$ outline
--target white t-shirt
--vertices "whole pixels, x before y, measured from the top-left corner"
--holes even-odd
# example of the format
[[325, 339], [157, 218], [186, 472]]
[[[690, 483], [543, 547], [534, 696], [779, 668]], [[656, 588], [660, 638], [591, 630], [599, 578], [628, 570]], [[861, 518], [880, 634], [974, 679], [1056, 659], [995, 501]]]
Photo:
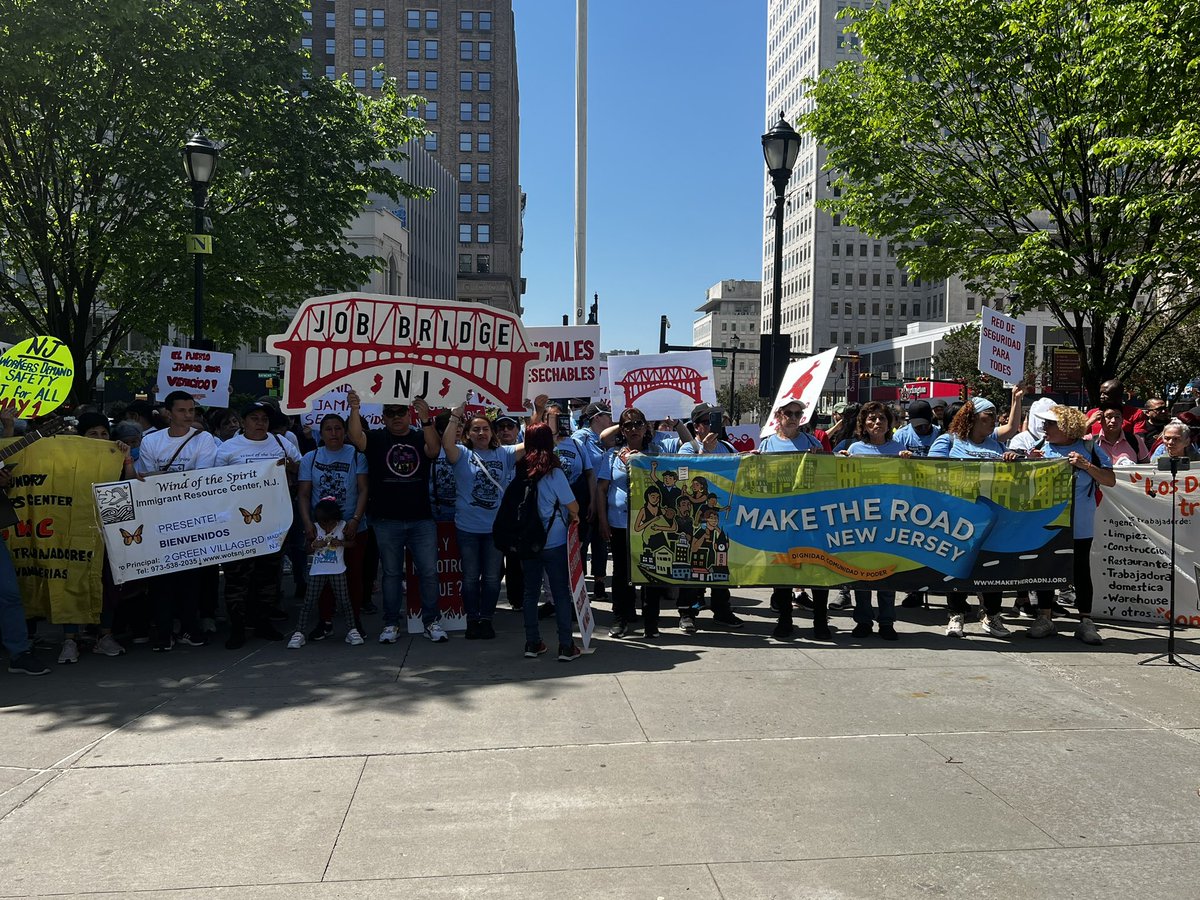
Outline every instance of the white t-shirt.
[[[336, 547], [320, 547], [314, 550], [309, 570], [309, 575], [324, 575], [345, 573], [347, 569], [344, 559], [344, 546]], [[318, 541], [328, 538], [343, 540], [345, 521], [340, 521], [333, 529], [327, 532], [323, 530], [319, 524], [314, 523]]]
[[269, 433], [263, 440], [253, 441], [240, 433], [218, 447], [216, 455], [216, 465], [223, 466], [242, 464], [267, 459], [285, 459], [292, 462], [299, 463], [301, 459], [298, 449], [290, 442]]
[[139, 449], [139, 455], [134, 469], [141, 474], [155, 474], [165, 471], [169, 461], [171, 472], [190, 471], [213, 467], [216, 463], [216, 442], [210, 433], [193, 429], [177, 437], [171, 437], [167, 428], [143, 434]]

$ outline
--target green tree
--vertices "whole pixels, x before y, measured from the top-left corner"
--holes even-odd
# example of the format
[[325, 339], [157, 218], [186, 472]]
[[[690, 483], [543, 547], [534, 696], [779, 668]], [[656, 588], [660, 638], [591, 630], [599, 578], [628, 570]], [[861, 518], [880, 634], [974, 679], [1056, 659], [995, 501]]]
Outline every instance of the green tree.
[[[191, 195], [181, 166], [180, 147], [200, 128], [223, 148], [208, 202], [215, 247], [206, 264], [205, 332], [227, 348], [263, 333], [281, 318], [281, 311], [315, 292], [347, 289], [364, 282], [380, 261], [356, 256], [343, 240], [341, 231], [374, 192], [391, 198], [427, 196], [380, 163], [404, 158], [398, 147], [425, 132], [422, 120], [405, 115], [418, 99], [400, 96], [390, 78], [376, 97], [360, 95], [346, 79], [307, 78], [308, 56], [299, 49], [302, 3], [276, 0], [229, 0], [219, 3], [161, 0], [13, 0], [0, 23], [0, 307], [12, 329], [54, 335], [70, 346], [79, 372], [83, 360], [95, 356], [97, 372], [113, 361], [131, 330], [158, 337], [174, 324], [190, 333], [193, 259], [185, 252], [184, 236], [192, 230]], [[95, 382], [76, 378], [76, 396], [86, 398]]]
[[1200, 312], [1194, 312], [1190, 317], [1173, 330], [1140, 340], [1135, 350], [1139, 363], [1126, 384], [1127, 390], [1141, 397], [1159, 396], [1167, 400], [1169, 406], [1187, 398], [1187, 384], [1200, 374]]
[[1183, 0], [896, 0], [845, 13], [862, 58], [844, 61], [808, 87], [815, 108], [800, 118], [800, 126], [828, 149], [822, 164], [838, 189], [822, 207], [865, 231], [897, 241], [900, 262], [930, 280], [960, 274], [974, 292], [1006, 300], [1012, 313], [1041, 306], [1053, 313], [1080, 354], [1084, 383], [1094, 399], [1101, 381], [1136, 371], [1138, 345], [1178, 326], [1200, 302], [1190, 287], [1200, 275], [1200, 196], [1195, 189], [1200, 143], [1200, 70], [1195, 63], [1195, 36], [1200, 30], [1200, 5]]

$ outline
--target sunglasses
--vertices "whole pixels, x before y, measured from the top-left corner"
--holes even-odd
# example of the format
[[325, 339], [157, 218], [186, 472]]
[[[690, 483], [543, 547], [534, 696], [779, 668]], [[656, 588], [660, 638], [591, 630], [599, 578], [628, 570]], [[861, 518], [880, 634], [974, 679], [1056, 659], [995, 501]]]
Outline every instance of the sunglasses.
[[801, 418], [803, 415], [803, 410], [797, 410], [785, 409], [780, 411], [781, 415], [786, 418]]
[[408, 410], [406, 409], [385, 408], [382, 412], [383, 417], [402, 417], [408, 414]]
[[621, 429], [635, 429], [643, 427], [646, 425], [645, 419], [640, 421], [628, 421], [620, 424]]

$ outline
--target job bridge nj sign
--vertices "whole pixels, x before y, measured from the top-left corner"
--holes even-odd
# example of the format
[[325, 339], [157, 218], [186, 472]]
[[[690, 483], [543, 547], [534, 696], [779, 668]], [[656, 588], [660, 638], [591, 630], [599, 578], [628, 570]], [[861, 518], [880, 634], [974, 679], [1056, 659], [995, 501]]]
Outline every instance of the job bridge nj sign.
[[368, 294], [339, 294], [309, 299], [299, 309], [285, 334], [268, 337], [267, 349], [285, 359], [282, 409], [293, 414], [306, 411], [310, 402], [337, 385], [349, 384], [366, 403], [408, 403], [421, 396], [433, 406], [453, 406], [464, 401], [470, 391], [477, 393], [509, 413], [523, 412], [528, 368], [542, 353], [528, 340], [517, 315], [480, 304]]

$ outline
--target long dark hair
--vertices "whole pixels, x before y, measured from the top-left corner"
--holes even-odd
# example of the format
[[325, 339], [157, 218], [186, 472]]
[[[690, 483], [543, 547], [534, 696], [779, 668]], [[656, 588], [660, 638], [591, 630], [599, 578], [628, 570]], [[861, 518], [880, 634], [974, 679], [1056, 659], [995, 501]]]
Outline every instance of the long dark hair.
[[524, 442], [525, 452], [524, 460], [528, 477], [533, 478], [540, 478], [556, 468], [561, 468], [560, 460], [554, 450], [555, 433], [546, 423], [541, 422], [531, 425], [526, 429]]
[[844, 409], [841, 420], [826, 434], [832, 446], [836, 447], [840, 442], [853, 436], [859, 409], [859, 404], [850, 404]]

